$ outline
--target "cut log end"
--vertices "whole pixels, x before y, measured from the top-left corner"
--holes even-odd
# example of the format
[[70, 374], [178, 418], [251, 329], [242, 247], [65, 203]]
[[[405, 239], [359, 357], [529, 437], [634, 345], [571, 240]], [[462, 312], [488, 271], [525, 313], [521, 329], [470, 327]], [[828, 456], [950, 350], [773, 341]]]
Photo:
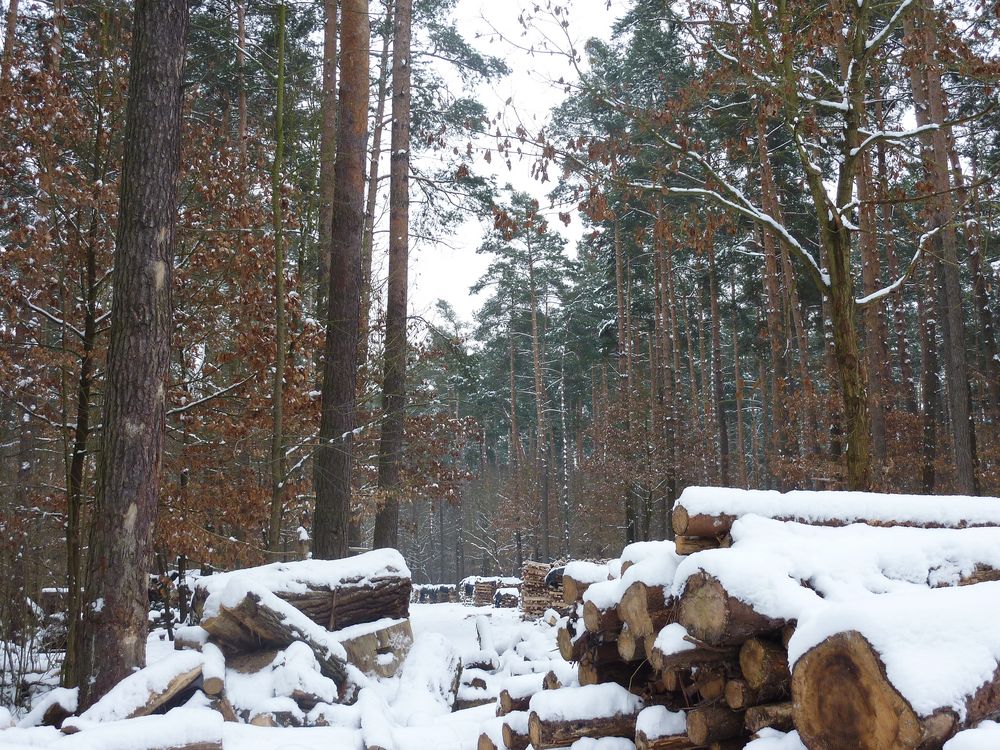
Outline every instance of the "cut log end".
[[887, 679], [883, 663], [868, 641], [858, 632], [850, 631], [832, 636], [808, 651], [796, 664], [792, 679], [793, 709], [795, 724], [805, 744], [813, 748], [872, 750], [897, 750], [939, 746], [954, 730], [956, 717], [940, 714], [923, 721]]

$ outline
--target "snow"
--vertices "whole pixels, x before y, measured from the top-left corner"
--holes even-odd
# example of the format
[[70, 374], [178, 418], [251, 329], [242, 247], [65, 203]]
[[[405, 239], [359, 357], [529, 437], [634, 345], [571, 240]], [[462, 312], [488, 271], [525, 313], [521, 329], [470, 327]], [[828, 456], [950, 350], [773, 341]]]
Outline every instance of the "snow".
[[763, 728], [757, 734], [757, 739], [745, 745], [744, 750], [807, 750], [801, 740], [797, 731], [785, 733], [769, 728]]
[[314, 622], [299, 610], [278, 597], [262, 584], [254, 575], [238, 575], [227, 578], [226, 587], [211, 594], [204, 604], [203, 616], [207, 618], [217, 615], [222, 608], [236, 608], [249, 593], [259, 598], [261, 604], [278, 613], [285, 624], [307, 637], [320, 648], [324, 648], [331, 657], [346, 660], [346, 652], [334, 634]]
[[597, 563], [586, 561], [572, 561], [565, 566], [564, 575], [571, 578], [579, 583], [590, 584], [609, 580], [609, 569], [607, 563]]
[[59, 750], [141, 750], [222, 741], [223, 717], [215, 711], [185, 708], [174, 708], [165, 714], [137, 718], [126, 721], [115, 721], [89, 726], [86, 730], [68, 736], [52, 745]]
[[642, 700], [614, 682], [576, 687], [568, 687], [536, 693], [529, 702], [529, 710], [537, 714], [542, 721], [572, 720], [630, 714], [642, 709]]
[[1000, 745], [1000, 723], [992, 721], [984, 721], [974, 728], [961, 731], [943, 745], [943, 750], [996, 750]]
[[654, 643], [654, 647], [665, 655], [681, 653], [687, 651], [697, 648], [691, 641], [686, 640], [687, 632], [683, 626], [678, 623], [672, 623], [663, 627], [658, 634]]
[[146, 705], [151, 694], [164, 692], [174, 677], [202, 666], [203, 660], [202, 654], [195, 651], [176, 651], [170, 655], [130, 675], [116, 685], [96, 703], [80, 715], [79, 720], [71, 720], [82, 725], [86, 723], [108, 722], [126, 719], [139, 709]]
[[623, 565], [626, 563], [633, 565], [650, 557], [657, 557], [669, 553], [675, 553], [675, 546], [673, 541], [665, 540], [658, 541], [635, 542], [625, 546], [620, 557]]
[[572, 750], [635, 750], [635, 744], [630, 740], [624, 738], [612, 737], [606, 737], [602, 738], [582, 738], [576, 741], [570, 746]]
[[680, 596], [688, 577], [702, 570], [720, 580], [730, 594], [751, 605], [758, 613], [786, 620], [798, 619], [826, 601], [848, 601], [861, 596], [955, 584], [975, 571], [977, 563], [1000, 569], [1000, 528], [949, 529], [945, 528], [874, 527], [863, 524], [841, 527], [812, 526], [751, 516], [740, 517], [732, 526], [733, 545], [730, 549], [707, 550], [686, 558], [678, 567], [672, 593]]
[[[42, 695], [32, 702], [32, 710], [17, 723], [18, 728], [26, 728], [40, 726], [45, 714], [53, 705], [60, 705], [68, 715], [76, 711], [78, 703], [78, 688], [69, 688], [57, 687]], [[0, 712], [0, 729], [5, 729], [3, 712], [7, 710], [3, 708]]]
[[247, 578], [253, 581], [255, 587], [281, 593], [302, 593], [310, 589], [338, 586], [346, 582], [362, 584], [372, 579], [389, 576], [410, 578], [410, 572], [401, 554], [396, 549], [378, 549], [357, 556], [335, 560], [321, 560], [311, 559], [300, 561], [274, 563], [262, 566], [206, 576], [197, 582], [196, 587], [204, 590], [210, 595], [218, 594], [228, 588], [235, 579]]
[[668, 736], [686, 734], [686, 719], [683, 711], [671, 711], [663, 706], [649, 706], [641, 711], [638, 716], [636, 726], [636, 733], [643, 732], [648, 740]]
[[460, 663], [460, 657], [452, 642], [440, 633], [425, 633], [417, 637], [401, 669], [398, 697], [393, 707], [393, 714], [399, 724], [404, 726], [413, 723], [419, 717], [437, 716], [450, 713], [454, 696], [451, 692], [452, 680]]
[[789, 644], [789, 663], [791, 667], [808, 650], [833, 634], [855, 630], [867, 639], [883, 661], [887, 678], [920, 716], [928, 716], [941, 707], [951, 707], [963, 721], [966, 713], [965, 699], [993, 677], [1000, 663], [1000, 628], [995, 627], [1000, 617], [1000, 585], [1000, 581], [960, 587], [900, 592], [842, 604], [834, 603], [818, 608], [799, 622]]
[[690, 515], [701, 514], [741, 516], [750, 514], [813, 523], [836, 522], [911, 523], [956, 528], [975, 526], [1000, 525], [1000, 499], [984, 497], [884, 494], [840, 491], [794, 491], [786, 493], [770, 490], [747, 490], [730, 488], [688, 487], [682, 493], [676, 504], [685, 508]]

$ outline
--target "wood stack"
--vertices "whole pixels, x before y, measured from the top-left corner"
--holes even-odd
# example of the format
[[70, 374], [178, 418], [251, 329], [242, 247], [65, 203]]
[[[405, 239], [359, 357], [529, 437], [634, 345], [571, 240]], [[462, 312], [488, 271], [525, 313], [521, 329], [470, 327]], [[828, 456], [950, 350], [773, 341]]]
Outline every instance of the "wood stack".
[[[512, 588], [519, 591], [522, 583], [520, 579], [512, 577], [490, 577], [478, 576], [464, 579], [461, 585], [466, 591], [471, 584], [472, 590], [472, 605], [477, 606], [494, 606], [494, 596], [499, 588]], [[513, 606], [517, 606], [516, 602]]]
[[411, 602], [416, 603], [446, 603], [458, 601], [458, 587], [453, 584], [417, 584], [413, 586], [410, 598]]
[[497, 589], [494, 595], [493, 606], [499, 608], [514, 608], [518, 607], [520, 600], [520, 593], [517, 588], [509, 587], [503, 587]]
[[525, 617], [529, 619], [536, 619], [542, 617], [549, 608], [561, 609], [563, 605], [563, 592], [561, 575], [558, 579], [558, 584], [550, 587], [546, 580], [553, 569], [551, 564], [534, 561], [527, 561], [522, 568], [521, 606]]
[[[398, 551], [382, 550], [346, 560], [283, 563], [205, 577], [197, 583], [197, 623], [176, 629], [174, 654], [130, 675], [79, 718], [82, 723], [113, 721], [161, 712], [188, 701], [201, 690], [226, 721], [242, 721], [261, 726], [321, 726], [325, 721], [323, 707], [355, 702], [358, 691], [350, 668], [386, 678], [395, 675], [413, 642], [408, 613], [410, 575]], [[270, 690], [228, 692], [227, 686], [258, 676]], [[76, 730], [75, 720], [64, 723], [67, 733]]]
[[805, 491], [782, 493], [774, 491], [703, 487], [688, 487], [677, 501], [671, 515], [677, 553], [685, 555], [708, 549], [729, 547], [732, 542], [731, 529], [738, 518], [751, 514], [776, 520], [826, 526], [841, 526], [858, 523], [882, 527], [953, 528], [1000, 527], [1000, 505], [995, 499], [920, 495], [891, 496], [868, 493], [826, 491], [821, 493]]
[[[717, 549], [686, 561], [682, 579], [675, 579], [676, 563], [664, 554], [633, 563], [620, 578], [607, 581], [573, 579], [566, 592], [575, 592], [573, 614], [563, 620], [556, 636], [562, 657], [577, 664], [580, 686], [615, 683], [669, 718], [642, 726], [635, 716], [634, 734], [621, 724], [611, 728], [602, 720], [575, 722], [572, 738], [555, 726], [529, 733], [537, 748], [562, 747], [575, 737], [619, 736], [634, 740], [637, 748], [740, 748], [765, 727], [785, 732], [797, 729], [810, 750], [938, 748], [957, 731], [982, 718], [1000, 714], [1000, 639], [986, 626], [1000, 615], [1000, 568], [1000, 527], [1000, 501], [990, 500], [943, 510], [941, 497], [905, 505], [868, 495], [860, 502], [817, 506], [820, 499], [801, 492], [813, 505], [796, 510], [778, 502], [774, 520], [746, 513], [746, 498], [718, 514], [690, 513], [679, 531], [695, 531], [696, 543], [678, 545], [677, 554], [697, 547]], [[944, 639], [956, 642], [957, 656], [969, 661], [968, 674], [994, 674], [983, 684], [968, 687], [961, 714], [946, 707], [947, 696], [962, 692], [956, 686], [943, 690], [931, 715], [919, 712], [922, 679], [916, 687], [886, 675], [906, 672], [905, 664], [941, 664], [934, 645]], [[878, 630], [871, 640], [863, 636], [874, 612], [884, 610], [883, 623], [906, 601], [904, 595], [871, 593], [902, 589], [924, 593], [930, 598], [910, 614], [928, 633], [912, 644], [893, 635], [911, 630], [906, 620]], [[859, 624], [853, 632], [822, 633], [831, 600], [846, 596]], [[959, 610], [972, 625], [963, 641], [946, 613]], [[953, 608], [943, 597], [967, 596], [969, 604]], [[978, 644], [967, 653], [957, 647], [958, 641]], [[780, 520], [786, 515], [809, 523]], [[905, 645], [908, 659], [898, 656]], [[882, 652], [873, 643], [888, 644]], [[895, 660], [896, 673], [886, 667]]]

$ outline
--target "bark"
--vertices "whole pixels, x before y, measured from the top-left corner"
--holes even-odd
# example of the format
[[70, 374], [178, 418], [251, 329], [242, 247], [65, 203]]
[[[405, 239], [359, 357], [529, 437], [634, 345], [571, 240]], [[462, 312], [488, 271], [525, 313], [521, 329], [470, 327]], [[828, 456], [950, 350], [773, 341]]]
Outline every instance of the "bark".
[[664, 626], [673, 620], [674, 614], [673, 600], [668, 597], [664, 586], [651, 586], [637, 580], [629, 586], [623, 594], [618, 609], [621, 619], [635, 636], [651, 638]]
[[960, 719], [952, 706], [943, 706], [928, 713], [917, 713], [894, 686], [878, 653], [862, 634], [849, 630], [830, 637], [808, 651], [796, 662], [792, 682], [795, 725], [807, 746], [818, 748], [852, 747], [861, 750], [929, 750], [939, 747], [958, 730], [970, 726], [1000, 710], [1000, 674], [994, 673], [972, 693], [964, 697], [964, 716]]
[[150, 564], [159, 485], [160, 452], [165, 418], [165, 392], [169, 361], [174, 228], [177, 208], [176, 186], [179, 170], [183, 66], [188, 16], [187, 4], [181, 0], [142, 0], [136, 5], [131, 60], [113, 286], [114, 292], [103, 423], [104, 436], [90, 538], [85, 605], [79, 643], [81, 703], [85, 707], [144, 662], [147, 625], [147, 570]]
[[16, 39], [16, 29], [18, 13], [18, 0], [9, 0], [8, 10], [6, 16], [4, 43], [2, 57], [0, 60], [0, 90], [4, 89], [10, 78], [10, 73], [13, 57], [13, 50]]
[[[378, 465], [378, 486], [385, 494], [384, 505], [376, 514], [373, 547], [398, 547], [399, 488], [403, 449], [406, 396], [406, 373], [407, 343], [406, 339], [408, 254], [410, 117], [410, 46], [412, 15], [412, 0], [396, 0], [394, 14], [392, 92], [392, 116], [390, 178], [389, 257], [383, 387], [383, 416]], [[443, 561], [444, 548], [442, 543], [441, 552]]]
[[367, 143], [368, 61], [369, 32], [367, 0], [342, 0], [340, 109], [338, 115], [336, 167], [330, 286], [319, 440], [315, 458], [316, 506], [314, 520], [314, 555], [319, 558], [345, 557], [347, 553], [351, 499], [352, 436], [355, 426], [355, 402], [361, 275], [361, 237], [363, 220], [364, 164]]
[[931, 242], [942, 285], [941, 314], [945, 322], [945, 340], [947, 353], [945, 371], [951, 419], [952, 443], [955, 466], [955, 490], [962, 494], [978, 494], [979, 488], [976, 474], [975, 433], [971, 409], [962, 294], [957, 253], [957, 237], [954, 224], [955, 212], [948, 166], [947, 140], [943, 125], [946, 119], [940, 69], [934, 57], [937, 46], [932, 5], [922, 1], [917, 9], [917, 20], [909, 19], [905, 22], [906, 32], [919, 49], [921, 66], [910, 65], [910, 74], [916, 108], [917, 126], [936, 124], [943, 126], [922, 135], [921, 141], [924, 164], [935, 194], [931, 199], [927, 231], [936, 231]]
[[696, 745], [703, 746], [717, 741], [730, 739], [744, 734], [744, 720], [743, 713], [734, 711], [725, 706], [716, 704], [694, 708], [687, 713], [687, 733], [690, 740]]
[[[358, 361], [363, 365], [367, 363], [369, 342], [371, 303], [373, 292], [372, 283], [375, 215], [378, 192], [379, 172], [385, 119], [384, 115], [389, 71], [390, 33], [391, 27], [387, 19], [383, 26], [382, 43], [378, 73], [378, 80], [369, 163], [369, 168], [361, 251], [361, 296]], [[386, 0], [386, 19], [392, 15], [393, 0]]]
[[791, 701], [750, 707], [745, 713], [745, 725], [747, 732], [754, 734], [765, 728], [770, 728], [783, 732], [789, 732], [794, 729], [793, 714], [793, 707]]
[[246, 0], [237, 0], [237, 51], [236, 62], [238, 70], [238, 114], [237, 133], [240, 162], [243, 167], [247, 168], [247, 92], [245, 68], [246, 64]]
[[318, 273], [316, 299], [317, 318], [326, 321], [332, 244], [332, 232], [336, 146], [337, 100], [337, 39], [338, 23], [337, 12], [338, 0], [324, 0], [324, 41], [320, 114], [319, 179]]
[[280, 536], [284, 502], [285, 458], [283, 435], [283, 410], [287, 328], [285, 306], [285, 257], [282, 200], [282, 175], [284, 151], [284, 105], [286, 6], [283, 1], [276, 7], [277, 69], [275, 120], [275, 148], [271, 173], [272, 229], [274, 248], [275, 363], [272, 385], [272, 428], [270, 458], [271, 489], [268, 549], [276, 560], [280, 554], [281, 540]]
[[762, 635], [780, 630], [787, 623], [756, 612], [751, 606], [729, 594], [721, 583], [714, 577], [703, 572], [692, 575], [687, 581], [679, 601], [678, 622], [696, 639], [714, 646], [738, 646], [750, 637]]
[[709, 292], [712, 333], [712, 362], [713, 394], [719, 449], [719, 478], [722, 485], [727, 487], [730, 483], [730, 463], [728, 430], [723, 397], [721, 328], [716, 271], [714, 243], [709, 243], [708, 251], [709, 267]]
[[921, 488], [926, 493], [933, 493], [936, 482], [936, 468], [937, 442], [936, 438], [938, 403], [938, 393], [940, 389], [939, 368], [937, 354], [937, 334], [936, 321], [933, 313], [934, 303], [934, 275], [930, 262], [925, 262], [924, 278], [917, 294], [919, 338], [921, 357]]
[[571, 720], [541, 720], [536, 712], [531, 712], [529, 716], [529, 736], [532, 746], [538, 750], [569, 746], [578, 739], [589, 738], [597, 739], [603, 737], [634, 737], [637, 714], [618, 714], [613, 716]]
[[542, 379], [541, 360], [541, 345], [537, 306], [537, 292], [533, 255], [530, 236], [527, 241], [529, 300], [531, 310], [531, 335], [536, 417], [536, 463], [538, 470], [538, 487], [540, 503], [541, 537], [541, 554], [543, 561], [550, 561], [549, 498], [549, 434], [545, 417], [545, 392]]
[[786, 649], [779, 643], [758, 638], [749, 638], [741, 647], [739, 656], [740, 670], [751, 689], [759, 692], [770, 693], [788, 685], [790, 674]]

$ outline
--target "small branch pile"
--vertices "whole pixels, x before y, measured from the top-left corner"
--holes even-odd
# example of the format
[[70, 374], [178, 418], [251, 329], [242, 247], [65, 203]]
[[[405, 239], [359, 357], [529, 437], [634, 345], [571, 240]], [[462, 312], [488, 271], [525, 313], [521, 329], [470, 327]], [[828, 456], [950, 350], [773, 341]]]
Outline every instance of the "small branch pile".
[[[595, 702], [584, 693], [533, 700], [528, 719], [529, 738], [535, 750], [568, 746], [578, 738], [626, 737], [640, 748], [742, 748], [765, 728], [785, 732], [797, 729], [809, 750], [938, 748], [955, 733], [1000, 712], [1000, 635], [994, 625], [1000, 606], [1000, 532], [1000, 500], [959, 498], [909, 498], [841, 493], [752, 493], [699, 487], [682, 495], [674, 515], [679, 531], [698, 532], [675, 548], [669, 541], [627, 547], [620, 561], [569, 563], [564, 577], [566, 596], [573, 595], [574, 612], [560, 624], [557, 641], [562, 658], [576, 663], [579, 686], [605, 690]], [[681, 547], [699, 552], [680, 556]]]

